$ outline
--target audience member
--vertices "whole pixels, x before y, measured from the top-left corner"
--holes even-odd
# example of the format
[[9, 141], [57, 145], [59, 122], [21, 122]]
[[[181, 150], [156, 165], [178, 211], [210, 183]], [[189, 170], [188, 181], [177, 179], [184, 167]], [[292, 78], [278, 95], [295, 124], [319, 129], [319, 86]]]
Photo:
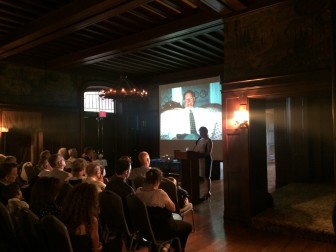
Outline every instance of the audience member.
[[59, 178], [53, 177], [42, 177], [37, 179], [33, 186], [31, 190], [30, 199], [29, 205], [31, 210], [40, 218], [50, 214], [55, 216], [59, 218], [61, 214], [61, 206], [56, 204], [56, 199], [60, 192], [62, 186], [62, 182]]
[[[180, 238], [181, 243], [182, 251], [184, 251], [188, 237], [193, 227], [189, 223], [179, 220], [174, 220], [172, 214], [175, 210], [175, 205], [169, 197], [167, 193], [161, 189], [159, 187], [162, 177], [162, 172], [156, 168], [151, 168], [146, 174], [146, 178], [144, 186], [137, 189], [136, 196], [146, 204], [148, 210], [149, 216], [153, 230], [157, 238], [163, 240], [167, 240], [172, 238], [176, 236]], [[178, 247], [176, 243], [172, 242], [172, 247], [177, 251]]]
[[106, 190], [109, 190], [114, 192], [119, 195], [122, 199], [124, 204], [124, 207], [126, 207], [126, 202], [125, 200], [127, 195], [134, 193], [134, 191], [132, 187], [128, 185], [126, 181], [129, 176], [131, 169], [131, 158], [127, 156], [121, 156], [117, 161], [116, 166], [115, 173], [111, 178], [106, 187]]
[[68, 151], [69, 158], [66, 161], [66, 165], [65, 169], [67, 170], [69, 169], [71, 173], [74, 161], [78, 158], [78, 153], [76, 148], [70, 148]]
[[75, 186], [75, 185], [83, 182], [84, 179], [85, 181], [85, 169], [87, 165], [87, 161], [83, 158], [77, 158], [72, 164], [72, 177], [69, 178], [68, 181], [71, 185]]
[[129, 176], [131, 169], [131, 158], [127, 156], [123, 156], [118, 159], [116, 164], [115, 175], [111, 177], [110, 181], [109, 182], [106, 187], [106, 189], [114, 192], [124, 199], [128, 195], [134, 192], [133, 188], [126, 183], [126, 181]]
[[4, 161], [4, 163], [16, 163], [17, 165], [17, 160], [15, 156], [13, 156], [9, 155], [8, 157], [7, 155]]
[[[4, 187], [15, 182], [18, 176], [18, 170], [17, 163], [7, 163], [5, 162], [1, 164], [0, 169], [0, 192], [2, 192]], [[2, 196], [2, 193], [0, 193], [0, 201], [6, 205], [6, 203]]]
[[44, 150], [40, 153], [39, 158], [37, 165], [36, 165], [39, 171], [42, 171], [44, 168], [45, 160], [48, 160], [50, 158], [51, 154], [49, 150]]
[[86, 161], [91, 162], [95, 159], [95, 152], [93, 148], [88, 146], [89, 147], [85, 147], [84, 150], [84, 152], [82, 156]]
[[98, 196], [98, 192], [95, 185], [86, 183], [81, 183], [74, 187], [66, 199], [64, 203], [61, 220], [64, 222], [68, 229], [73, 249], [74, 252], [97, 252], [102, 251], [102, 245], [99, 240], [99, 231], [98, 217], [99, 211]]
[[151, 169], [150, 164], [150, 159], [149, 154], [145, 151], [143, 151], [138, 154], [138, 158], [140, 165], [140, 167], [134, 168], [131, 171], [130, 176], [129, 174], [129, 179], [133, 180], [135, 178], [140, 176], [145, 178], [145, 175], [148, 170]]
[[68, 153], [67, 148], [63, 147], [59, 148], [59, 149], [57, 153], [58, 154], [62, 155], [66, 161], [68, 158]]
[[87, 177], [85, 180], [85, 182], [90, 183], [96, 185], [98, 192], [100, 192], [105, 189], [106, 185], [103, 181], [104, 179], [101, 171], [101, 167], [98, 165], [94, 163], [89, 163], [86, 167], [86, 173]]
[[29, 208], [29, 205], [23, 199], [22, 190], [21, 192], [20, 185], [17, 183], [12, 183], [8, 185], [7, 185], [3, 188], [2, 195], [2, 196], [7, 203], [7, 206], [10, 213], [14, 213], [17, 209], [28, 208]]
[[48, 160], [53, 169], [52, 170], [47, 176], [50, 177], [54, 177], [58, 178], [63, 182], [67, 179], [72, 176], [71, 174], [65, 171], [64, 170], [65, 164], [65, 160], [63, 156], [59, 154], [53, 154]]
[[4, 154], [0, 154], [0, 165], [5, 161], [6, 157]]
[[39, 161], [40, 165], [39, 163], [40, 170], [41, 169], [38, 175], [38, 177], [42, 177], [46, 176], [51, 172], [53, 168], [51, 166], [48, 160], [49, 159], [44, 159], [43, 161]]

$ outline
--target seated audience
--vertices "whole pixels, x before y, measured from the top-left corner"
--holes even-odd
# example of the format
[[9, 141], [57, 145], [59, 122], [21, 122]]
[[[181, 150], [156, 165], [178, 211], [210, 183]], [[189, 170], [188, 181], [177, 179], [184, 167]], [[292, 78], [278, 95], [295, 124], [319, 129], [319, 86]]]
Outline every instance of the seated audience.
[[133, 188], [129, 185], [128, 185], [126, 181], [130, 173], [131, 167], [131, 158], [127, 156], [123, 156], [118, 159], [116, 166], [115, 173], [111, 178], [106, 187], [106, 190], [110, 190], [119, 195], [122, 199], [125, 212], [125, 216], [127, 220], [128, 224], [130, 224], [126, 201], [126, 196], [130, 194], [135, 193], [134, 192]]
[[53, 169], [52, 170], [47, 176], [50, 177], [54, 177], [58, 178], [63, 182], [67, 179], [72, 176], [71, 174], [65, 171], [64, 170], [65, 165], [65, 161], [64, 157], [60, 154], [52, 154], [48, 161]]
[[12, 183], [8, 185], [7, 185], [3, 188], [2, 195], [2, 196], [7, 203], [7, 206], [10, 213], [14, 213], [17, 209], [25, 208], [29, 208], [29, 206], [23, 199], [23, 197], [22, 192], [18, 183]]
[[37, 165], [36, 165], [38, 170], [41, 171], [44, 169], [45, 160], [48, 160], [50, 158], [51, 154], [49, 150], [44, 150], [40, 153], [39, 158]]
[[135, 179], [137, 177], [144, 177], [145, 179], [145, 175], [148, 170], [151, 169], [150, 164], [150, 158], [148, 153], [144, 151], [143, 151], [139, 153], [138, 158], [140, 165], [140, 167], [134, 168], [131, 171], [129, 178], [131, 180]]
[[7, 203], [3, 197], [2, 196], [2, 192], [4, 187], [8, 185], [16, 182], [18, 175], [18, 166], [16, 162], [14, 163], [6, 162], [6, 161], [0, 165], [0, 200], [5, 206]]
[[86, 178], [84, 173], [87, 165], [87, 161], [83, 158], [77, 158], [72, 164], [72, 177], [69, 178], [68, 181], [71, 185], [75, 186], [77, 184], [82, 183], [85, 178]]
[[[193, 227], [189, 223], [179, 220], [174, 220], [172, 214], [175, 210], [175, 205], [169, 197], [166, 192], [159, 188], [160, 183], [162, 178], [162, 172], [156, 168], [151, 168], [146, 174], [146, 178], [144, 186], [137, 189], [136, 196], [146, 204], [148, 211], [152, 227], [157, 239], [166, 240], [170, 239], [176, 236], [180, 238], [181, 243], [182, 251], [184, 251], [188, 237]], [[174, 241], [171, 246], [177, 251], [178, 247]]]
[[56, 199], [60, 192], [62, 185], [62, 183], [60, 179], [53, 177], [42, 177], [37, 179], [33, 186], [31, 190], [30, 196], [30, 200], [29, 204], [32, 211], [40, 218], [50, 214], [55, 216], [59, 218], [61, 214], [61, 206], [56, 203]]
[[38, 177], [43, 177], [48, 175], [52, 170], [53, 169], [50, 164], [48, 160], [49, 159], [45, 159], [40, 161], [39, 160], [39, 165], [40, 171], [38, 175]]
[[68, 158], [68, 153], [67, 148], [63, 147], [59, 148], [59, 149], [57, 153], [58, 154], [63, 156], [66, 161]]
[[102, 251], [102, 245], [99, 240], [98, 221], [99, 208], [98, 199], [98, 192], [95, 185], [86, 183], [81, 183], [74, 187], [66, 199], [64, 203], [61, 219], [67, 227], [69, 232], [73, 249], [74, 252], [97, 252]]
[[126, 181], [129, 176], [131, 169], [131, 158], [127, 156], [121, 156], [117, 161], [116, 166], [115, 173], [111, 178], [108, 184], [107, 183], [106, 189], [114, 192], [124, 199], [128, 195], [134, 192], [133, 188], [126, 183]]
[[4, 162], [6, 158], [7, 157], [3, 154], [0, 154], [0, 166], [3, 162], [4, 164]]
[[74, 161], [78, 158], [78, 153], [76, 148], [70, 148], [68, 151], [69, 158], [66, 161], [66, 166], [65, 168], [68, 172], [68, 169], [71, 173]]
[[91, 162], [95, 159], [95, 152], [93, 148], [88, 146], [89, 147], [85, 147], [84, 150], [84, 152], [82, 156], [86, 161]]
[[90, 183], [96, 185], [98, 192], [100, 192], [105, 189], [106, 185], [103, 181], [104, 179], [101, 168], [100, 166], [94, 163], [89, 163], [86, 167], [86, 173], [87, 177], [85, 180], [86, 183]]

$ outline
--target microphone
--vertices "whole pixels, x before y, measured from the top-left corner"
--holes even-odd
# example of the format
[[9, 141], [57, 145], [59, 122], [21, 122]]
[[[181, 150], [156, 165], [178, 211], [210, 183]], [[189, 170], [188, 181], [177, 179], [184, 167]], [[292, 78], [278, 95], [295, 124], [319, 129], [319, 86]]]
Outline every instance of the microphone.
[[194, 147], [193, 148], [193, 152], [196, 147], [199, 141], [202, 137], [199, 137], [197, 141], [196, 139], [196, 143]]

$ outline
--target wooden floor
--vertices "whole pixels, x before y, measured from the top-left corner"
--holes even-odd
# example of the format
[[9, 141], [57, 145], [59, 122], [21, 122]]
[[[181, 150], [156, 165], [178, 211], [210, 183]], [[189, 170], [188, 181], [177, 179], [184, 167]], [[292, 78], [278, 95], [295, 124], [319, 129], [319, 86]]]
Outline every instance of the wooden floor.
[[[297, 252], [302, 251], [312, 251], [327, 252], [336, 251], [336, 244], [330, 243], [326, 243], [287, 236], [259, 231], [246, 227], [235, 224], [224, 223], [223, 218], [224, 205], [223, 188], [223, 180], [215, 180], [212, 185], [212, 199], [194, 206], [195, 214], [195, 220], [196, 232], [190, 234], [186, 248], [187, 252], [209, 251], [220, 252], [266, 252], [270, 251], [274, 252], [279, 251]], [[191, 223], [191, 216], [187, 215], [184, 220]], [[148, 251], [146, 247], [137, 251], [142, 252]]]

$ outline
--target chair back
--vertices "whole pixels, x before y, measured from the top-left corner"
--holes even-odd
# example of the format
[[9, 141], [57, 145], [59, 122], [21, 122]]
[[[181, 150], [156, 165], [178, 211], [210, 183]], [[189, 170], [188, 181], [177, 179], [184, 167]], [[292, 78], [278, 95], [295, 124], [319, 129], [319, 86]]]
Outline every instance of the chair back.
[[11, 215], [18, 240], [22, 248], [23, 248], [27, 251], [31, 251], [42, 252], [46, 250], [42, 232], [40, 224], [39, 219], [32, 211], [27, 208], [22, 208], [20, 209], [16, 209]]
[[[127, 203], [129, 209], [132, 222], [132, 225], [137, 229], [139, 233], [139, 237], [145, 238], [149, 243], [149, 251], [153, 251], [153, 247], [156, 248], [156, 251], [163, 251], [162, 249], [167, 242], [172, 242], [174, 239], [177, 243], [178, 247], [177, 251], [181, 251], [181, 246], [179, 237], [172, 237], [168, 240], [157, 240], [153, 231], [150, 220], [148, 212], [147, 207], [135, 194], [131, 194], [126, 197]], [[151, 207], [154, 212], [156, 207]]]
[[103, 190], [99, 195], [99, 202], [101, 218], [103, 222], [107, 225], [109, 229], [117, 233], [125, 234], [131, 237], [131, 233], [128, 226], [125, 215], [122, 199], [119, 195], [109, 190]]
[[151, 242], [155, 244], [157, 244], [151, 225], [146, 205], [134, 194], [131, 194], [126, 197], [127, 204], [129, 211], [132, 224], [133, 227], [140, 232], [140, 236]]
[[159, 187], [167, 193], [169, 197], [173, 202], [175, 205], [176, 211], [174, 212], [179, 213], [180, 213], [180, 210], [178, 201], [177, 188], [175, 184], [171, 181], [167, 179], [163, 179], [161, 182]]
[[45, 235], [46, 245], [47, 243], [47, 250], [45, 251], [52, 252], [60, 252], [58, 251], [67, 252], [73, 252], [73, 250], [71, 242], [67, 228], [58, 218], [52, 215], [46, 215], [48, 216], [44, 216], [41, 220], [42, 230]]
[[0, 201], [0, 251], [6, 252], [13, 251], [21, 251], [19, 247], [17, 242], [17, 238], [12, 220], [8, 210]]
[[189, 202], [188, 205], [188, 207], [180, 208], [178, 200], [178, 193], [177, 186], [171, 181], [167, 179], [163, 179], [160, 184], [160, 188], [166, 192], [175, 205], [175, 207], [176, 209], [174, 214], [173, 215], [174, 219], [179, 220], [183, 220], [184, 216], [185, 215], [189, 212], [191, 212], [192, 216], [192, 223], [193, 231], [195, 231], [194, 215], [193, 210], [193, 204]]

